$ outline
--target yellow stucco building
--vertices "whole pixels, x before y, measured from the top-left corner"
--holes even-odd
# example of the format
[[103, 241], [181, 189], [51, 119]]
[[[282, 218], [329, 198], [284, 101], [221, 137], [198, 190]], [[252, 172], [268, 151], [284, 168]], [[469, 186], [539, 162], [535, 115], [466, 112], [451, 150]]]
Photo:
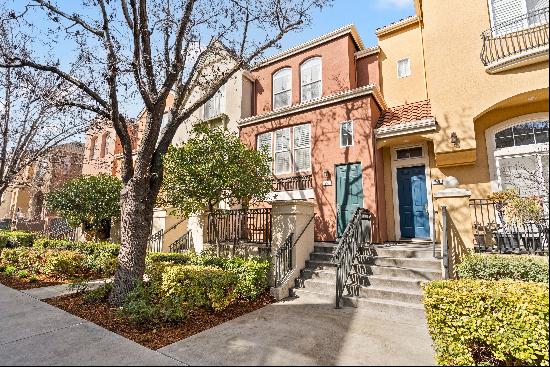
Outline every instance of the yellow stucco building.
[[[377, 148], [383, 149], [388, 239], [415, 238], [430, 238], [434, 235], [433, 212], [434, 193], [442, 189], [441, 180], [450, 176], [457, 177], [461, 188], [471, 191], [471, 198], [486, 198], [490, 193], [512, 186], [517, 187], [522, 195], [548, 194], [548, 1], [520, 0], [415, 0], [415, 15], [378, 29], [381, 88], [389, 108], [379, 120], [376, 131]], [[420, 224], [407, 222], [416, 217], [415, 210], [402, 204], [411, 196], [416, 200], [418, 195], [426, 195], [418, 202], [424, 207]], [[425, 183], [413, 188], [400, 186], [409, 177], [422, 177]], [[463, 226], [471, 226], [470, 218], [465, 218]]]

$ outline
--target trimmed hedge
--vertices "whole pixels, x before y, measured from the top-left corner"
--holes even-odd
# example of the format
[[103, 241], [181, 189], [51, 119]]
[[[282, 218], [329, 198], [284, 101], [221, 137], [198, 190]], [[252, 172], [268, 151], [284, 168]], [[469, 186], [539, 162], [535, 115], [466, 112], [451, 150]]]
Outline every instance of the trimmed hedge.
[[436, 281], [423, 285], [425, 306], [429, 330], [433, 340], [438, 364], [444, 365], [548, 365], [549, 335], [549, 304], [548, 291], [548, 284], [512, 281], [508, 280], [492, 281], [469, 279]]
[[464, 257], [457, 268], [459, 277], [464, 278], [491, 280], [509, 279], [523, 281], [549, 283], [549, 261], [548, 257], [540, 256], [514, 255], [482, 254], [471, 254]]
[[78, 252], [67, 250], [56, 250], [22, 247], [18, 247], [11, 249], [4, 249], [0, 255], [0, 266], [6, 269], [13, 268], [21, 272], [25, 272], [36, 275], [39, 274], [44, 274], [60, 278], [66, 278], [85, 273], [90, 270], [85, 261], [85, 257]]
[[185, 253], [152, 253], [147, 255], [147, 274], [153, 278], [158, 278], [165, 270], [165, 264], [189, 265], [218, 268], [223, 270], [230, 271], [238, 277], [238, 282], [236, 286], [236, 293], [241, 298], [250, 299], [254, 299], [261, 295], [269, 285], [268, 280], [270, 265], [269, 261], [258, 258], [250, 258], [246, 259], [238, 257], [232, 258], [219, 257], [211, 254], [197, 255], [193, 252], [187, 252]]
[[32, 246], [33, 242], [35, 238], [34, 234], [29, 232], [23, 231], [14, 231], [0, 230], [0, 249], [7, 247], [9, 248], [14, 247], [20, 247], [18, 246], [28, 247]]
[[32, 247], [40, 249], [65, 250], [76, 251], [84, 256], [84, 262], [87, 267], [104, 276], [110, 276], [114, 274], [116, 268], [117, 258], [120, 249], [120, 245], [106, 242], [80, 242], [61, 240], [37, 239]]

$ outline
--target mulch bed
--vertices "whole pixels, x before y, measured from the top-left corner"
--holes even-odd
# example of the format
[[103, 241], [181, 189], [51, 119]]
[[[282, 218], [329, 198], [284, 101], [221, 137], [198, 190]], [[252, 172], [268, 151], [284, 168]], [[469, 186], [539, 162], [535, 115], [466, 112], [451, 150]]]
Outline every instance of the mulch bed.
[[38, 279], [33, 281], [29, 281], [29, 279], [23, 278], [19, 278], [14, 276], [10, 276], [0, 273], [0, 283], [11, 288], [18, 290], [25, 290], [56, 285], [67, 283], [68, 282], [63, 282], [56, 279], [52, 279], [44, 277]]
[[113, 308], [107, 303], [88, 303], [83, 300], [83, 294], [75, 294], [47, 299], [46, 302], [70, 313], [92, 322], [138, 343], [148, 348], [155, 350], [235, 318], [263, 307], [276, 301], [267, 292], [254, 301], [236, 301], [224, 310], [219, 312], [202, 309], [191, 310], [186, 320], [178, 324], [164, 323], [158, 323], [154, 325], [138, 326], [130, 322], [128, 318], [117, 315], [117, 308]]

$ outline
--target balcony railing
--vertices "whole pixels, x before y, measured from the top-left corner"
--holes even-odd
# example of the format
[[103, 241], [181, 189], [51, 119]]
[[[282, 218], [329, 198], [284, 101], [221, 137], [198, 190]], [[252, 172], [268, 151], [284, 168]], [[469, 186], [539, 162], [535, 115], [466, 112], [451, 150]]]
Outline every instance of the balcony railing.
[[548, 7], [547, 7], [523, 15], [497, 25], [483, 32], [481, 36], [483, 43], [481, 54], [481, 60], [484, 65], [488, 66], [494, 63], [523, 54], [543, 48], [549, 44], [549, 22]]
[[312, 175], [306, 175], [302, 176], [298, 176], [278, 179], [273, 180], [273, 189], [275, 192], [288, 191], [301, 190], [312, 189]]

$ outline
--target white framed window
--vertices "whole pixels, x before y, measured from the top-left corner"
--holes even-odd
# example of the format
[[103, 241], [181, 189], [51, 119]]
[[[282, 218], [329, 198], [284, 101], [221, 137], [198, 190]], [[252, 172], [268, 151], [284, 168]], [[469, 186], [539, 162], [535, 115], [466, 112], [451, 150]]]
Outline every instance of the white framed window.
[[96, 145], [98, 138], [97, 136], [93, 136], [91, 139], [90, 149], [89, 158], [93, 160], [94, 159], [96, 158], [97, 152]]
[[291, 128], [286, 128], [275, 131], [275, 157], [274, 161], [275, 169], [275, 174], [283, 174], [291, 172], [291, 151], [290, 147], [291, 143], [290, 136]]
[[398, 78], [403, 78], [407, 77], [411, 75], [410, 58], [403, 58], [405, 59], [398, 60], [397, 63], [397, 74]]
[[548, 132], [549, 126], [547, 113], [522, 116], [509, 120], [487, 130], [486, 137], [489, 164], [493, 191], [499, 191], [514, 187], [519, 190], [520, 196], [547, 196], [549, 192], [548, 168], [549, 164]]
[[490, 14], [491, 24], [494, 29], [494, 35], [498, 36], [547, 22], [547, 16], [543, 10], [548, 7], [548, 0], [488, 0]]
[[301, 101], [303, 102], [322, 97], [322, 61], [320, 57], [315, 57], [306, 61], [302, 64], [300, 68], [301, 88]]
[[353, 133], [353, 123], [350, 119], [350, 121], [346, 121], [341, 123], [340, 126], [340, 146], [342, 147], [346, 147], [351, 146], [354, 144]]
[[292, 102], [292, 73], [291, 68], [285, 68], [280, 70], [273, 75], [273, 110], [280, 108], [290, 106]]
[[304, 124], [293, 127], [293, 150], [294, 172], [300, 172], [309, 171], [311, 168], [311, 141], [310, 124]]
[[[262, 151], [266, 151], [271, 161], [273, 157], [272, 146], [273, 133], [271, 132], [266, 132], [268, 133], [264, 133], [257, 136], [257, 140], [256, 144], [257, 150]], [[272, 167], [272, 162], [271, 165]]]
[[204, 112], [203, 116], [205, 120], [215, 117], [225, 112], [225, 85], [222, 85], [218, 91], [204, 104]]
[[413, 147], [409, 147], [395, 150], [395, 159], [398, 160], [408, 159], [421, 158], [423, 157], [423, 147], [421, 146], [417, 146]]
[[108, 156], [109, 152], [111, 139], [110, 134], [111, 136], [110, 132], [106, 132], [104, 136], [103, 149], [101, 156], [102, 158]]

